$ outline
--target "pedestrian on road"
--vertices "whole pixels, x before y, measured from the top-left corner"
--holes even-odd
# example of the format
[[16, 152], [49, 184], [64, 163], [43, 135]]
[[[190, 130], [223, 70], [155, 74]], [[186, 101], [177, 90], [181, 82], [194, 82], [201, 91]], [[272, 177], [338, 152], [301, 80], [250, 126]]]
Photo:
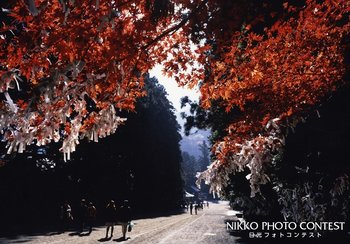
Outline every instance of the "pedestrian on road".
[[89, 201], [89, 205], [87, 207], [87, 224], [89, 228], [89, 235], [92, 231], [92, 228], [95, 221], [96, 215], [96, 208], [91, 201], [90, 203]]
[[209, 202], [207, 200], [207, 208], [209, 208]]
[[124, 200], [123, 204], [120, 208], [117, 213], [117, 215], [122, 226], [122, 232], [123, 236], [122, 239], [125, 240], [126, 240], [126, 235], [128, 224], [130, 223], [131, 219], [131, 208], [130, 208], [128, 200]]
[[88, 207], [85, 199], [81, 199], [80, 206], [78, 209], [78, 213], [77, 214], [79, 227], [80, 228], [80, 232], [83, 232], [86, 224], [87, 218], [87, 209]]
[[192, 216], [193, 207], [193, 203], [191, 201], [190, 206], [190, 213]]
[[61, 226], [62, 232], [67, 231], [65, 230], [69, 229], [70, 225], [73, 220], [72, 211], [71, 207], [68, 202], [69, 201], [65, 201], [63, 205], [61, 207], [60, 214]]
[[116, 209], [115, 202], [112, 200], [111, 199], [106, 208], [106, 239], [108, 239], [108, 235], [109, 229], [111, 229], [111, 233], [110, 238], [114, 237], [113, 236], [114, 227], [116, 219]]
[[196, 204], [194, 205], [195, 211], [196, 216], [197, 214], [198, 208], [198, 204]]

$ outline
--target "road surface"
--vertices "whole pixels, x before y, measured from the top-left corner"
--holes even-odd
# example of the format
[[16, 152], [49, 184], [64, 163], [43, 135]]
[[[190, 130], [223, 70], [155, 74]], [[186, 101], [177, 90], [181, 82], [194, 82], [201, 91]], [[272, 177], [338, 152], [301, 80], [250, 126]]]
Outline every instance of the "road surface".
[[191, 215], [188, 213], [163, 217], [134, 220], [135, 225], [132, 231], [127, 233], [128, 239], [125, 241], [120, 240], [121, 234], [121, 225], [115, 226], [114, 235], [111, 239], [104, 239], [105, 235], [105, 227], [96, 227], [90, 235], [78, 235], [72, 232], [58, 233], [49, 233], [42, 235], [18, 236], [12, 239], [4, 238], [0, 238], [0, 243], [24, 243], [47, 244], [58, 244], [67, 243], [78, 244], [101, 243], [114, 243], [137, 244], [187, 244], [193, 244], [197, 243], [204, 244], [236, 243], [236, 238], [227, 232], [226, 227], [225, 220], [234, 217], [229, 216], [229, 211], [228, 202], [222, 202], [215, 203], [211, 203], [209, 208], [205, 207], [204, 210], [198, 211], [198, 215]]

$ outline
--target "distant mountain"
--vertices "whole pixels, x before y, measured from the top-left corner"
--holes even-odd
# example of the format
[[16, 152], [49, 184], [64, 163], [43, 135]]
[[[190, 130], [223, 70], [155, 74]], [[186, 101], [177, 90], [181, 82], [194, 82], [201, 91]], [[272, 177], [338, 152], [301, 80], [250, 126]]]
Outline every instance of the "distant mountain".
[[186, 152], [190, 153], [188, 154], [195, 156], [197, 160], [198, 159], [201, 152], [200, 153], [199, 144], [200, 144], [205, 140], [209, 146], [208, 136], [209, 138], [210, 134], [210, 131], [200, 130], [196, 131], [198, 132], [192, 134], [188, 136], [183, 135], [183, 137], [181, 141], [180, 140], [181, 151]]

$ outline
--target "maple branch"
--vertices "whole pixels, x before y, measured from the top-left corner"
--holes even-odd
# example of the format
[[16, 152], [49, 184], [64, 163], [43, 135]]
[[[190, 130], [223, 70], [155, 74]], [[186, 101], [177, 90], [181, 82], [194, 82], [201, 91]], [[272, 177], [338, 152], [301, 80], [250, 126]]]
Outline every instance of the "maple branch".
[[208, 1], [209, 0], [205, 0], [200, 4], [198, 5], [196, 9], [195, 9], [185, 18], [179, 23], [176, 25], [165, 31], [155, 38], [141, 48], [141, 49], [145, 50], [149, 48], [152, 45], [160, 40], [164, 37], [175, 32], [181, 28], [183, 26], [199, 11]]
[[133, 0], [129, 0], [122, 3], [114, 5], [116, 6], [114, 7], [119, 8], [129, 3], [133, 2]]

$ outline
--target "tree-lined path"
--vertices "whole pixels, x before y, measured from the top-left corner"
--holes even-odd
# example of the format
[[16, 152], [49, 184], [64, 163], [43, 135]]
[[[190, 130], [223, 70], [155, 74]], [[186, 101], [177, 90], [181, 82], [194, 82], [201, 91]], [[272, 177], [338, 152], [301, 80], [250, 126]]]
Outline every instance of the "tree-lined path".
[[[129, 233], [130, 239], [121, 243], [153, 243], [161, 243], [168, 244], [175, 243], [179, 244], [196, 243], [202, 243], [206, 244], [213, 243], [235, 243], [236, 237], [231, 236], [226, 230], [226, 226], [224, 221], [228, 218], [227, 213], [229, 209], [227, 202], [210, 203], [209, 208], [205, 207], [203, 211], [198, 211], [198, 215], [191, 215], [187, 213], [162, 217], [134, 220], [135, 225], [133, 230]], [[118, 239], [121, 235], [121, 226], [116, 226], [112, 240], [104, 240], [105, 232], [105, 227], [96, 227], [90, 236], [86, 236], [72, 235], [72, 232], [67, 232], [60, 234], [50, 233], [27, 236], [19, 236], [13, 239], [1, 238], [0, 243], [35, 243], [46, 244], [75, 243], [79, 244], [94, 243], [111, 243], [122, 242]]]
[[[135, 213], [149, 213], [155, 211], [164, 213], [183, 204], [186, 192], [195, 195], [193, 171], [200, 182], [210, 183], [210, 190], [230, 201], [232, 208], [243, 210], [245, 219], [263, 219], [294, 222], [307, 221], [341, 221], [347, 223], [346, 234], [350, 229], [350, 172], [348, 150], [350, 146], [350, 0], [344, 0], [220, 0], [29, 0], [21, 1], [9, 0], [0, 2], [0, 234], [30, 232], [44, 225], [48, 229], [54, 227], [60, 205], [66, 201], [71, 204], [73, 215], [83, 197], [101, 210], [110, 199], [121, 202], [128, 198]], [[129, 243], [194, 243], [227, 242], [223, 226], [224, 206], [219, 204], [197, 216], [181, 215], [138, 221]], [[212, 131], [208, 144], [211, 150], [210, 166], [196, 169], [190, 156], [181, 156], [181, 135], [174, 108], [166, 97], [166, 91], [148, 73], [157, 65], [162, 65], [163, 74], [176, 81], [176, 85], [198, 89], [200, 94], [198, 101], [190, 97], [181, 98], [181, 105], [190, 112], [180, 114], [185, 121], [184, 130], [186, 136], [199, 128]], [[61, 234], [25, 236], [2, 242], [97, 243], [104, 235], [102, 226], [88, 236]], [[84, 219], [86, 214], [81, 214], [77, 221]]]

